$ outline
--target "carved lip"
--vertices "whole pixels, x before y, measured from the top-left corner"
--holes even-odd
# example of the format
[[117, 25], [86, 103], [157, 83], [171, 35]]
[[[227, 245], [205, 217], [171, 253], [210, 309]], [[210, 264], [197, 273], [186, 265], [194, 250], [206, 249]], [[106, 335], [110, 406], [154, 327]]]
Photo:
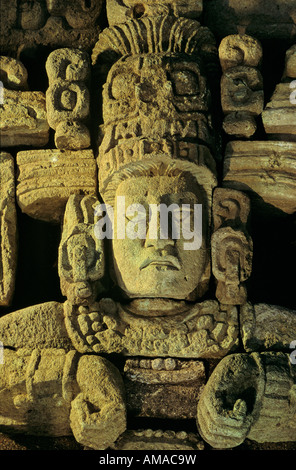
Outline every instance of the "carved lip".
[[173, 269], [178, 270], [182, 269], [179, 261], [176, 257], [172, 256], [168, 256], [166, 257], [159, 257], [151, 259], [149, 258], [144, 261], [140, 266], [140, 270], [144, 269], [149, 266], [166, 266]]

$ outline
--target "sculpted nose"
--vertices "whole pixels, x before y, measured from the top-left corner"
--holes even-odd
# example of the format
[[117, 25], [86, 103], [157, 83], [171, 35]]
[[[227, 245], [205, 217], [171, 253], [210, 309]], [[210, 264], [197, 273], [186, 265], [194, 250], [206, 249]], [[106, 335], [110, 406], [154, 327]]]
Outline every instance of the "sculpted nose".
[[168, 227], [162, 227], [159, 216], [158, 214], [157, 220], [150, 221], [147, 232], [144, 246], [147, 248], [153, 247], [157, 250], [163, 250], [167, 247], [175, 245], [175, 241], [170, 237]]

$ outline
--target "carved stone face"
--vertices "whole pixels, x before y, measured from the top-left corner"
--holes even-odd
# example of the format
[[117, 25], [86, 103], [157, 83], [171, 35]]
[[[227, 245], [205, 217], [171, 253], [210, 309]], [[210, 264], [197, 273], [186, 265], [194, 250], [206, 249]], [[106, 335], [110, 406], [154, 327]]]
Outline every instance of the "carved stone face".
[[201, 74], [199, 64], [188, 60], [179, 54], [169, 56], [159, 53], [124, 57], [113, 66], [108, 76], [104, 91], [104, 104], [103, 109], [104, 124], [107, 125], [113, 121], [130, 120], [137, 117], [146, 118], [153, 116], [155, 121], [161, 120], [172, 121], [179, 118], [184, 121], [196, 119], [196, 113], [208, 110], [208, 92], [205, 77]]
[[[202, 188], [197, 185], [196, 180], [182, 176], [141, 176], [125, 180], [118, 186], [115, 199], [113, 253], [114, 268], [118, 286], [131, 298], [162, 298], [183, 299], [192, 298], [191, 294], [200, 286], [200, 291], [197, 296], [203, 292], [207, 283], [208, 267], [209, 258], [207, 242], [207, 211], [203, 211], [202, 243], [199, 249], [185, 249], [186, 240], [184, 236], [183, 227], [181, 218], [180, 238], [176, 238], [171, 230], [173, 217], [169, 223], [168, 237], [161, 239], [159, 218], [157, 225], [157, 236], [152, 238], [152, 219], [148, 215], [152, 204], [164, 204], [168, 207], [173, 204], [180, 208], [180, 215], [189, 205], [191, 210], [188, 215], [191, 219], [191, 229], [193, 225], [193, 215], [194, 204], [205, 204], [206, 197]], [[135, 204], [141, 204], [145, 209], [145, 213], [140, 214], [140, 218], [146, 216], [146, 238], [138, 238], [132, 239], [127, 236], [122, 239], [117, 239], [117, 221], [119, 209], [118, 196], [125, 197], [125, 208]], [[126, 228], [131, 229], [135, 215], [130, 218], [126, 215]]]

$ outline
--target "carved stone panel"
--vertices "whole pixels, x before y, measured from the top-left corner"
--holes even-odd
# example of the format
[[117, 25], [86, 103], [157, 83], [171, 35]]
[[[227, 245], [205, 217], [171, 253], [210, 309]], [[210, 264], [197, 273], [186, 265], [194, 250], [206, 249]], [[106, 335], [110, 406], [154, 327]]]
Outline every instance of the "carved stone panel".
[[64, 210], [68, 199], [71, 194], [85, 194], [96, 195], [96, 166], [92, 150], [85, 150], [78, 152], [73, 151], [53, 150], [47, 149], [45, 150], [24, 151], [17, 153], [17, 162], [19, 173], [17, 188], [17, 197], [18, 203], [23, 212], [36, 219], [57, 223], [61, 222], [64, 214]]

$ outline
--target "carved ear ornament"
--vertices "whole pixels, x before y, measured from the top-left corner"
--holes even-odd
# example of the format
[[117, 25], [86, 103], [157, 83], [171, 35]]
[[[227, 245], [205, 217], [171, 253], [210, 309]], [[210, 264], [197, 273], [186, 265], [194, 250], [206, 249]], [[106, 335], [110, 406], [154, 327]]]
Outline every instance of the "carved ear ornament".
[[253, 245], [252, 240], [247, 231], [247, 225], [250, 208], [250, 203], [249, 198], [245, 194], [235, 190], [221, 188], [217, 188], [214, 192], [213, 203], [213, 227], [214, 231], [211, 241], [212, 265], [212, 271], [217, 283], [216, 296], [221, 303], [229, 305], [239, 305], [244, 304], [247, 300], [247, 294], [245, 282], [250, 276], [252, 271], [252, 261]]

